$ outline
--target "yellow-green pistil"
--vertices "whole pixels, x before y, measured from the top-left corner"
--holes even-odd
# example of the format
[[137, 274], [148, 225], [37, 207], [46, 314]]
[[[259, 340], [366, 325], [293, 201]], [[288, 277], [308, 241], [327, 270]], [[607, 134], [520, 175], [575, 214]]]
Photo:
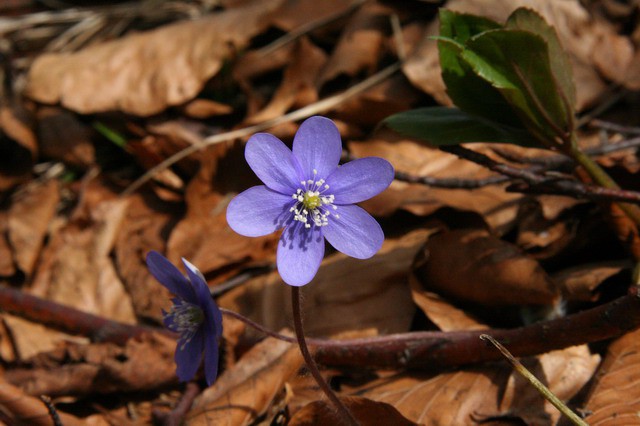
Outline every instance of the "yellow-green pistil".
[[[318, 172], [314, 169], [314, 178], [301, 182], [302, 187], [297, 189], [292, 198], [297, 201], [290, 209], [294, 216], [294, 220], [303, 223], [306, 228], [311, 228], [312, 224], [318, 226], [326, 226], [328, 223], [328, 217], [332, 214], [331, 210], [337, 210], [337, 206], [333, 205], [334, 199], [334, 195], [326, 195], [325, 193], [329, 188], [324, 179], [314, 180]], [[339, 215], [333, 213], [334, 218], [339, 218]]]

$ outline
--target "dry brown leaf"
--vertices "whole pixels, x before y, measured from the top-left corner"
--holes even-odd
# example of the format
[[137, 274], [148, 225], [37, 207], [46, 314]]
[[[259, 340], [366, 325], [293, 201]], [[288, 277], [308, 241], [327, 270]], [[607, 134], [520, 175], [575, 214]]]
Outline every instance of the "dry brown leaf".
[[175, 205], [162, 203], [151, 196], [145, 197], [134, 195], [128, 198], [129, 204], [115, 244], [115, 263], [118, 274], [121, 278], [132, 301], [136, 316], [152, 319], [160, 322], [162, 318], [161, 310], [170, 304], [170, 295], [167, 290], [156, 281], [148, 271], [145, 261], [146, 254], [151, 250], [163, 251], [164, 243], [168, 230], [174, 226], [174, 218], [178, 211]]
[[55, 215], [60, 197], [60, 188], [58, 180], [52, 179], [40, 184], [36, 183], [27, 186], [14, 199], [9, 210], [8, 221], [8, 238], [14, 253], [14, 258], [17, 266], [26, 276], [30, 277], [34, 271], [46, 235], [51, 221]]
[[[324, 260], [318, 273], [312, 282], [303, 289], [305, 320], [305, 328], [309, 335], [331, 335], [346, 331], [375, 328], [382, 333], [404, 332], [409, 329], [415, 310], [410, 294], [407, 281], [412, 260], [430, 231], [421, 229], [410, 232], [399, 238], [387, 238], [379, 252], [372, 259], [362, 260], [350, 258], [340, 253], [330, 255]], [[271, 329], [278, 329], [291, 324], [290, 289], [282, 281], [276, 271], [266, 276], [254, 278], [241, 287], [227, 293], [218, 300], [221, 305], [247, 316]]]
[[[464, 211], [478, 212], [492, 228], [500, 230], [509, 229], [512, 225], [518, 209], [517, 201], [523, 198], [521, 194], [506, 193], [502, 185], [494, 185], [472, 190], [448, 189], [430, 187], [423, 185], [394, 181], [388, 190], [363, 204], [376, 215], [389, 215], [398, 209], [403, 209], [418, 215], [428, 215], [445, 206]], [[404, 139], [390, 131], [377, 132], [375, 139], [349, 142], [349, 149], [356, 157], [377, 156], [384, 158], [391, 162], [396, 170], [418, 176], [427, 176], [441, 178], [482, 179], [493, 174], [475, 163], [463, 160], [434, 148], [430, 148], [412, 141]], [[475, 144], [473, 148], [484, 152], [481, 144]]]
[[341, 36], [320, 76], [319, 81], [321, 85], [343, 74], [349, 77], [354, 77], [361, 73], [368, 75], [372, 74], [376, 69], [383, 52], [385, 37], [385, 31], [388, 26], [390, 12], [389, 8], [376, 2], [370, 2], [363, 5], [351, 18], [342, 32]]
[[102, 393], [145, 391], [177, 384], [178, 379], [175, 374], [174, 354], [176, 346], [175, 339], [159, 334], [148, 334], [136, 339], [129, 339], [124, 347], [106, 343], [96, 343], [88, 345], [72, 345], [39, 355], [29, 360], [30, 368], [15, 368], [6, 372], [5, 376], [11, 383], [19, 385], [27, 394], [57, 396]]
[[321, 49], [310, 42], [307, 37], [300, 38], [291, 52], [290, 62], [284, 71], [283, 80], [269, 103], [261, 110], [247, 118], [246, 123], [251, 124], [257, 123], [278, 117], [288, 111], [292, 106], [301, 107], [315, 102], [318, 98], [317, 83], [318, 76], [327, 59], [327, 55]]
[[[600, 360], [600, 356], [590, 353], [587, 345], [581, 345], [541, 355], [535, 358], [527, 358], [522, 360], [523, 364], [561, 400], [567, 401], [574, 397], [591, 378], [595, 372]], [[500, 406], [500, 411], [520, 418], [530, 425], [555, 425], [560, 417], [560, 412], [538, 393], [529, 382], [514, 372], [511, 376], [504, 392]]]
[[442, 331], [469, 330], [485, 329], [489, 327], [481, 323], [470, 314], [462, 309], [456, 307], [435, 293], [424, 290], [424, 289], [415, 276], [411, 274], [409, 280], [411, 287], [413, 300], [422, 310], [425, 315]]
[[14, 257], [12, 248], [7, 235], [8, 221], [8, 211], [0, 211], [0, 277], [12, 277], [16, 272], [16, 268], [14, 262]]
[[[510, 13], [519, 7], [528, 7], [537, 11], [554, 27], [564, 48], [569, 54], [572, 63], [577, 95], [577, 106], [579, 110], [591, 105], [606, 91], [607, 85], [599, 73], [621, 73], [611, 68], [618, 67], [625, 71], [631, 59], [632, 49], [627, 48], [629, 43], [627, 38], [616, 34], [614, 27], [604, 21], [592, 19], [578, 0], [561, 1], [549, 0], [451, 0], [446, 3], [447, 8], [455, 11], [488, 17], [499, 22], [504, 22]], [[445, 92], [445, 87], [440, 75], [437, 46], [436, 42], [427, 38], [438, 34], [438, 20], [428, 24], [423, 41], [418, 47], [416, 52], [403, 67], [405, 73], [412, 83], [436, 98], [439, 103], [447, 105], [452, 104]], [[610, 51], [606, 53], [614, 56], [614, 60], [609, 62], [596, 52]], [[615, 51], [611, 49], [611, 43], [616, 47]]]
[[633, 265], [629, 262], [610, 261], [581, 265], [565, 269], [553, 274], [553, 279], [557, 284], [561, 290], [564, 298], [569, 301], [576, 301], [591, 302], [595, 301], [600, 297], [596, 290], [604, 281], [620, 272], [625, 268], [629, 268]]
[[[503, 416], [510, 418], [517, 417], [536, 425], [554, 425], [560, 414], [528, 383], [524, 382], [517, 373], [512, 372], [505, 360], [504, 364], [493, 365], [481, 368], [473, 368], [436, 375], [430, 374], [404, 373], [383, 377], [356, 390], [354, 394], [391, 404], [410, 420], [428, 425], [465, 425], [486, 424], [489, 419], [498, 419]], [[600, 357], [590, 354], [586, 345], [548, 353], [536, 358], [522, 360], [529, 367], [534, 367], [533, 372], [557, 395], [565, 401], [573, 397], [589, 379], [595, 370]]]
[[437, 234], [431, 237], [424, 249], [424, 256], [417, 261], [416, 275], [424, 288], [457, 300], [492, 306], [509, 305], [551, 305], [558, 301], [560, 295], [557, 286], [537, 262], [523, 253], [517, 246], [490, 235], [486, 230], [462, 229]]
[[[23, 390], [7, 382], [3, 379], [0, 379], [0, 406], [5, 415], [16, 424], [27, 424], [33, 426], [55, 426], [55, 423], [43, 401], [36, 397], [30, 396], [24, 393]], [[58, 411], [59, 421], [66, 426], [109, 426], [108, 422], [98, 415], [91, 416], [91, 419], [83, 419]]]
[[230, 114], [234, 109], [229, 105], [206, 99], [194, 99], [194, 100], [186, 104], [182, 109], [187, 116], [198, 119], [203, 119], [210, 118], [214, 116]]
[[38, 110], [37, 115], [38, 142], [43, 156], [57, 160], [76, 168], [87, 169], [96, 163], [95, 148], [90, 139], [90, 130], [72, 113], [61, 108], [51, 107], [43, 107]]
[[264, 0], [211, 15], [201, 19], [176, 23], [143, 33], [130, 35], [118, 40], [95, 45], [75, 53], [44, 54], [37, 57], [29, 72], [26, 92], [32, 99], [45, 103], [60, 103], [67, 108], [83, 113], [91, 113], [116, 110], [138, 115], [146, 116], [158, 113], [169, 106], [181, 104], [194, 98], [206, 82], [220, 70], [223, 60], [247, 45], [250, 39], [261, 32], [270, 24], [269, 15], [282, 4], [283, 0]]
[[303, 360], [299, 349], [296, 345], [272, 338], [268, 338], [256, 345], [240, 359], [232, 369], [226, 371], [221, 375], [213, 386], [205, 390], [197, 400], [187, 416], [185, 423], [190, 426], [219, 424], [240, 425], [249, 425], [258, 417], [265, 413], [287, 381], [295, 375], [302, 365]]
[[33, 118], [31, 113], [19, 105], [12, 106], [0, 106], [0, 142], [4, 151], [0, 159], [0, 191], [5, 191], [26, 180], [31, 176], [31, 168], [37, 156], [38, 152], [37, 140], [33, 128]]
[[589, 414], [585, 421], [590, 425], [594, 426], [611, 425], [630, 425], [640, 423], [640, 389], [638, 385], [640, 378], [640, 351], [638, 347], [640, 340], [640, 330], [636, 330], [614, 341], [609, 347], [589, 397], [585, 406], [584, 411]]
[[48, 245], [42, 260], [42, 265], [32, 285], [32, 293], [56, 302], [124, 323], [135, 323], [136, 319], [129, 297], [111, 261], [110, 254], [129, 206], [127, 200], [104, 201], [94, 209], [91, 226], [81, 227], [73, 223], [59, 230]]
[[[347, 408], [358, 421], [362, 425], [384, 425], [411, 426], [417, 424], [402, 416], [392, 405], [360, 397], [343, 397], [341, 399]], [[328, 426], [341, 424], [342, 420], [331, 403], [324, 401], [316, 401], [307, 405], [297, 412], [291, 420], [288, 426]]]
[[509, 368], [492, 366], [482, 369], [470, 369], [436, 375], [402, 373], [383, 377], [360, 388], [354, 394], [392, 405], [404, 416], [414, 422], [427, 425], [471, 425], [476, 424], [473, 420], [479, 412], [496, 412], [498, 407], [498, 396], [500, 385], [505, 383], [509, 375]]

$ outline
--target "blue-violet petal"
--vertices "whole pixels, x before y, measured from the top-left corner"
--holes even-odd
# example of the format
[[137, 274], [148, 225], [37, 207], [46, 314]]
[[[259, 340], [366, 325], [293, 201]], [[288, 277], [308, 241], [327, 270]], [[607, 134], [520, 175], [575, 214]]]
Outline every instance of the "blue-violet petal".
[[285, 229], [280, 239], [277, 250], [277, 266], [279, 274], [286, 283], [293, 286], [301, 286], [310, 282], [316, 274], [318, 270], [324, 254], [324, 239], [320, 227], [305, 228], [303, 224], [299, 222], [294, 222]]
[[354, 204], [368, 199], [384, 191], [391, 183], [394, 177], [394, 170], [392, 165], [388, 161], [381, 158], [373, 157], [366, 157], [368, 158], [357, 159], [338, 167], [330, 176], [326, 178], [326, 182], [329, 186], [329, 192], [335, 196], [334, 204]]
[[300, 175], [300, 166], [289, 148], [281, 141], [273, 135], [265, 133], [259, 133], [252, 136], [246, 144], [245, 153], [245, 157], [251, 168], [266, 186], [273, 190], [290, 196], [298, 187], [302, 178]]
[[360, 207], [353, 205], [347, 205], [343, 206], [339, 206], [336, 212], [340, 217], [331, 216], [327, 226], [323, 227], [323, 233], [329, 243], [339, 251], [355, 258], [364, 259], [372, 257], [381, 247], [384, 239], [384, 235], [380, 226], [372, 216]]
[[255, 237], [267, 235], [276, 231], [284, 227], [291, 218], [292, 214], [289, 210], [294, 203], [292, 198], [292, 194], [284, 195], [271, 190], [262, 184], [248, 189], [236, 196], [229, 204], [227, 208], [226, 218], [229, 225], [233, 230], [239, 234], [250, 237]]
[[149, 270], [159, 283], [169, 290], [173, 294], [187, 301], [194, 303], [196, 300], [194, 289], [189, 284], [187, 278], [175, 266], [159, 253], [155, 251], [151, 251], [147, 254], [146, 261]]
[[313, 171], [316, 170], [318, 179], [325, 178], [334, 171], [338, 164], [341, 156], [342, 146], [340, 134], [335, 124], [329, 119], [323, 117], [315, 116], [304, 121], [300, 126], [294, 138], [293, 147], [293, 153], [301, 166], [304, 174], [303, 179], [311, 179], [316, 180]]

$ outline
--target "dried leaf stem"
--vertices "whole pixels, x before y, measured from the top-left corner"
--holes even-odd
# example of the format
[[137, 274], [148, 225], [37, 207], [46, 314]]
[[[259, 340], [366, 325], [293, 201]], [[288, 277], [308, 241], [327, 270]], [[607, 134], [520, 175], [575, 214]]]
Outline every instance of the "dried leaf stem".
[[570, 409], [549, 389], [533, 374], [521, 363], [501, 344], [491, 336], [486, 334], [480, 335], [480, 339], [488, 341], [495, 346], [519, 374], [525, 378], [531, 385], [535, 387], [537, 391], [571, 421], [575, 426], [587, 426], [589, 425]]

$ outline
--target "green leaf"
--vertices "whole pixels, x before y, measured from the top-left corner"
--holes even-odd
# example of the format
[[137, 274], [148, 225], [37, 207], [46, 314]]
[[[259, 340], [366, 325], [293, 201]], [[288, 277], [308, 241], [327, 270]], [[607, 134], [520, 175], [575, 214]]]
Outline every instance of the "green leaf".
[[428, 142], [436, 146], [452, 145], [469, 142], [487, 142], [508, 143], [523, 146], [537, 146], [538, 144], [526, 130], [512, 128], [482, 119], [466, 113], [456, 108], [438, 107], [427, 107], [399, 113], [386, 118], [383, 123], [399, 133], [415, 139]]
[[496, 88], [516, 111], [529, 130], [543, 140], [551, 141], [561, 134], [568, 134], [573, 128], [573, 109], [566, 102], [551, 70], [547, 44], [543, 38], [528, 31], [499, 29], [486, 31], [470, 39], [459, 56], [470, 65], [475, 73]]
[[555, 29], [551, 26], [536, 12], [527, 8], [519, 8], [510, 15], [505, 25], [505, 29], [518, 29], [531, 32], [543, 38], [547, 44], [548, 48], [551, 70], [556, 80], [558, 86], [562, 91], [572, 111], [575, 107], [576, 98], [575, 87], [572, 72], [572, 68], [567, 54], [562, 47], [559, 40]]
[[524, 127], [510, 106], [499, 92], [487, 82], [476, 75], [469, 65], [459, 57], [464, 49], [464, 44], [472, 37], [485, 31], [502, 28], [499, 24], [489, 19], [472, 15], [458, 13], [441, 8], [439, 13], [440, 25], [440, 36], [438, 40], [439, 55], [443, 81], [447, 87], [447, 93], [457, 107], [469, 113], [503, 124], [515, 127]]

